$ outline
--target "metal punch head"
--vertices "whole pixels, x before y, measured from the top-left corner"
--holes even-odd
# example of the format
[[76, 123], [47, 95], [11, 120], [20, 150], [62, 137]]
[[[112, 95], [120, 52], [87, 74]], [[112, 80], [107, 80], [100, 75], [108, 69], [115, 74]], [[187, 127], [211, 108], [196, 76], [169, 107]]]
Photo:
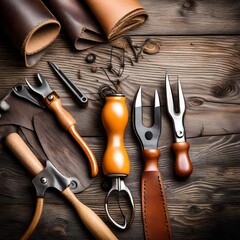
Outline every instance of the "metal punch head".
[[179, 79], [177, 79], [178, 85], [178, 94], [179, 110], [177, 113], [175, 110], [174, 104], [172, 91], [171, 88], [168, 74], [166, 73], [165, 77], [166, 83], [166, 90], [167, 106], [168, 112], [172, 119], [174, 126], [176, 136], [176, 141], [179, 142], [185, 141], [185, 132], [183, 122], [183, 120], [185, 112], [185, 103], [184, 96], [182, 90], [181, 84]]
[[157, 148], [158, 144], [158, 142], [161, 132], [161, 116], [160, 103], [160, 99], [157, 90], [155, 90], [154, 101], [154, 122], [152, 126], [150, 127], [146, 127], [143, 125], [142, 96], [141, 97], [142, 88], [140, 87], [136, 94], [134, 103], [133, 120], [133, 124], [135, 132], [139, 139], [142, 146], [142, 149]]
[[25, 80], [28, 86], [33, 92], [37, 94], [43, 98], [45, 98], [54, 91], [50, 88], [50, 87], [48, 83], [40, 73], [38, 73], [37, 76], [40, 83], [40, 85], [38, 86], [34, 86], [29, 83], [26, 77]]
[[[134, 218], [135, 212], [135, 207], [133, 199], [130, 191], [126, 185], [125, 184], [124, 180], [120, 177], [112, 177], [112, 186], [105, 198], [105, 204], [104, 204], [107, 215], [113, 224], [120, 229], [122, 229], [123, 230], [128, 228], [132, 223]], [[129, 202], [131, 206], [131, 215], [129, 221], [127, 219], [125, 215], [124, 215], [120, 206], [120, 203], [119, 205], [121, 212], [122, 215], [124, 219], [124, 224], [121, 225], [114, 220], [109, 212], [108, 207], [109, 197], [115, 192], [117, 192], [119, 197], [120, 192], [125, 192], [128, 197]]]

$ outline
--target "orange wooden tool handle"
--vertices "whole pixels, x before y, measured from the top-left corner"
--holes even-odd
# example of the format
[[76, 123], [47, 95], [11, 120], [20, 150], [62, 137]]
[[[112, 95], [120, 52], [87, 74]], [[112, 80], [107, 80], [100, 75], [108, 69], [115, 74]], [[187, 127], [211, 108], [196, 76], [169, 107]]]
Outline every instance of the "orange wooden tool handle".
[[116, 237], [102, 220], [97, 216], [95, 212], [94, 212], [89, 208], [78, 200], [69, 187], [67, 187], [62, 193], [62, 194], [73, 206], [77, 212], [80, 218], [84, 224], [91, 233], [96, 239], [103, 240], [114, 240], [118, 239]]
[[68, 130], [69, 132], [81, 147], [86, 155], [89, 161], [91, 169], [91, 176], [94, 177], [98, 174], [98, 168], [97, 161], [95, 156], [87, 144], [80, 135], [77, 130], [75, 125], [72, 125]]
[[37, 198], [37, 200], [35, 212], [31, 222], [28, 228], [25, 232], [23, 236], [19, 239], [22, 240], [27, 240], [31, 235], [35, 229], [41, 217], [43, 208], [44, 198]]
[[189, 142], [178, 142], [172, 144], [172, 147], [175, 153], [176, 158], [175, 163], [175, 172], [178, 176], [183, 177], [187, 177], [191, 175], [193, 169], [192, 164], [190, 159], [188, 149], [189, 151], [190, 146]]
[[59, 122], [65, 130], [69, 131], [69, 132], [77, 142], [85, 153], [90, 163], [91, 171], [91, 176], [94, 177], [98, 174], [98, 168], [97, 161], [94, 154], [93, 153], [89, 147], [83, 139], [78, 132], [76, 128], [76, 121], [68, 111], [62, 107], [61, 101], [54, 95], [53, 94], [54, 98], [50, 103], [49, 101], [48, 108], [52, 111], [53, 111]]
[[144, 171], [159, 171], [158, 165], [158, 161], [160, 156], [160, 150], [158, 149], [146, 149], [142, 151], [142, 155], [144, 160], [145, 165], [144, 166]]
[[127, 125], [128, 119], [128, 110], [126, 104], [126, 100], [124, 95], [115, 95], [106, 97], [106, 102], [103, 108], [102, 113], [102, 121], [107, 134], [107, 138], [108, 140], [102, 163], [103, 171], [105, 175], [114, 174], [123, 174], [128, 175], [130, 171], [130, 163], [128, 155], [124, 145], [124, 135], [125, 129]]

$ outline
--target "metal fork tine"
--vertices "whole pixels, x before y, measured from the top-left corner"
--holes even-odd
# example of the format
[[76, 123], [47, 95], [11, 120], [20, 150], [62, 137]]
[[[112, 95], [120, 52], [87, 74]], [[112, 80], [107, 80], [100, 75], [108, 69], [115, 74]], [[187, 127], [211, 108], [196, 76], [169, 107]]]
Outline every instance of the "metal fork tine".
[[135, 118], [134, 118], [136, 130], [139, 131], [139, 126], [143, 125], [142, 124], [142, 96], [141, 92], [142, 88], [140, 86], [137, 92], [135, 100], [134, 105]]
[[25, 76], [25, 81], [27, 85], [31, 90], [35, 91], [32, 86], [28, 81], [26, 77]]
[[161, 111], [160, 106], [161, 108], [160, 98], [157, 90], [155, 90], [154, 101], [154, 122], [152, 127], [156, 129], [156, 131], [161, 131]]
[[48, 83], [45, 79], [42, 74], [38, 73], [37, 76], [41, 84], [40, 88], [41, 87], [43, 89], [47, 89], [51, 90]]
[[185, 102], [182, 89], [181, 84], [179, 78], [178, 81], [178, 92], [179, 104], [179, 108], [180, 114], [183, 114], [185, 111]]
[[44, 78], [43, 77], [40, 73], [37, 73], [37, 76], [41, 84], [43, 84], [43, 82], [45, 82]]
[[171, 116], [174, 116], [175, 114], [174, 108], [173, 97], [171, 88], [168, 75], [167, 72], [165, 76], [166, 86], [166, 91], [167, 105], [168, 111]]
[[154, 108], [160, 107], [160, 100], [157, 90], [155, 90], [154, 103]]
[[138, 91], [136, 96], [135, 103], [134, 107], [136, 108], [137, 107], [142, 107], [142, 101], [141, 103], [142, 99], [141, 101], [142, 97], [141, 95], [143, 95], [141, 93], [142, 87], [139, 87]]

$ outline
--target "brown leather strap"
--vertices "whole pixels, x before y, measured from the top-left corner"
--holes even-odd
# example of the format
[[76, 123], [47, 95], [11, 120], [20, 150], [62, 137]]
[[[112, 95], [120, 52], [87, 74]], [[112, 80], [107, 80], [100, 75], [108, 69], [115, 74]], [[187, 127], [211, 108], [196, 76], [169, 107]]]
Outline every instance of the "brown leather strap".
[[166, 197], [165, 197], [163, 184], [159, 168], [158, 167], [158, 160], [160, 156], [160, 149], [148, 149], [143, 151], [143, 156], [145, 164], [144, 170], [142, 174], [142, 181], [141, 185], [142, 195], [142, 211], [143, 223], [144, 227], [145, 239], [150, 240], [168, 240], [172, 239], [171, 228], [170, 223], [167, 206]]

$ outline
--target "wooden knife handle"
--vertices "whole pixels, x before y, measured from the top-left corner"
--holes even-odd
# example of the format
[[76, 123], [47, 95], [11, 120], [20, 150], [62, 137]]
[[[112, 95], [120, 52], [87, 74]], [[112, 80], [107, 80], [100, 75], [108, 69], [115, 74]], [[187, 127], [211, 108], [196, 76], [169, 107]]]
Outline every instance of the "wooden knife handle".
[[5, 139], [5, 143], [7, 146], [13, 153], [23, 165], [30, 173], [33, 176], [35, 176], [41, 172], [44, 168], [40, 161], [39, 161], [30, 149], [22, 139], [17, 133], [10, 133]]
[[182, 177], [186, 177], [190, 176], [193, 170], [192, 163], [190, 159], [188, 149], [189, 151], [190, 146], [189, 142], [178, 142], [172, 144], [172, 148], [175, 153], [176, 158], [175, 163], [175, 172], [178, 176]]
[[103, 221], [98, 217], [96, 213], [95, 213], [89, 208], [78, 200], [69, 187], [67, 187], [62, 193], [62, 194], [73, 206], [77, 212], [80, 218], [84, 224], [91, 233], [96, 239], [103, 240], [114, 240], [118, 239], [116, 237]]
[[80, 146], [86, 155], [89, 161], [91, 169], [91, 176], [94, 177], [98, 174], [98, 168], [97, 161], [94, 154], [93, 153], [89, 147], [80, 135], [76, 128], [76, 122], [75, 120], [69, 112], [64, 108], [63, 107], [59, 98], [53, 93], [52, 94], [53, 97], [52, 101], [48, 100], [48, 104], [47, 105], [49, 109], [53, 112], [61, 125], [64, 129], [68, 131]]

